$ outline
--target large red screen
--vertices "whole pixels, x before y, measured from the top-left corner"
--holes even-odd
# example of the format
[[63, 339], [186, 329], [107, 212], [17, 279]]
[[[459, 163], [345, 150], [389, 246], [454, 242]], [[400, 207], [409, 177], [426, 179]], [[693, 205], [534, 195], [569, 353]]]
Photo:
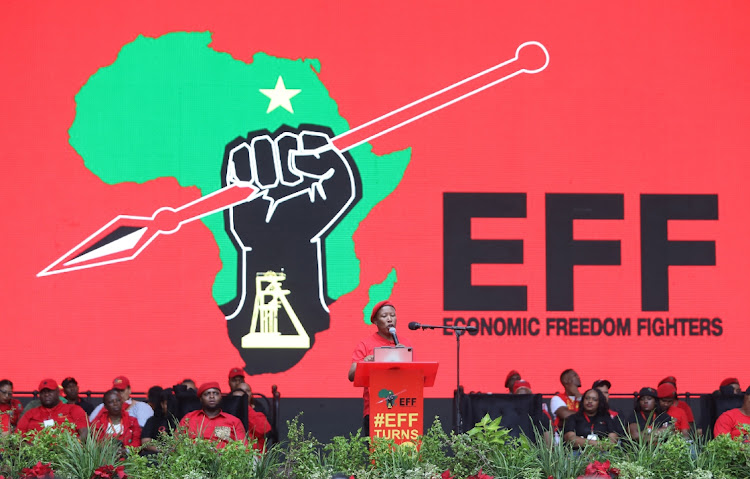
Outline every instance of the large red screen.
[[[185, 379], [223, 381], [231, 367], [244, 366], [254, 388], [264, 391], [276, 383], [285, 397], [359, 397], [346, 376], [355, 344], [375, 329], [367, 323], [373, 303], [389, 297], [397, 308], [399, 334], [410, 339], [420, 360], [439, 361], [438, 379], [427, 397], [449, 397], [455, 385], [455, 337], [439, 331], [408, 331], [407, 323], [478, 326], [479, 333], [461, 338], [461, 381], [467, 390], [502, 392], [506, 372], [517, 368], [538, 393], [556, 391], [562, 369], [576, 368], [585, 385], [604, 376], [613, 382], [612, 392], [629, 392], [674, 374], [682, 391], [713, 391], [725, 376], [742, 376], [749, 332], [747, 284], [750, 127], [748, 32], [749, 4], [741, 2], [411, 2], [284, 2], [146, 2], [15, 3], [5, 8], [2, 52], [3, 250], [3, 375], [13, 379], [16, 390], [33, 390], [43, 377], [75, 376], [83, 389], [105, 390], [116, 375], [128, 375], [136, 391]], [[340, 154], [317, 131], [332, 137], [511, 59], [523, 42], [539, 42], [550, 58], [542, 71], [524, 72]], [[161, 233], [131, 260], [99, 265], [102, 243], [131, 248], [145, 232], [133, 216], [149, 219], [160, 207], [178, 208], [234, 183], [257, 186], [265, 196], [175, 227], [164, 215]], [[129, 218], [115, 236], [93, 234], [120, 214]], [[38, 275], [62, 257], [69, 270]], [[289, 161], [288, 150], [303, 151]]]

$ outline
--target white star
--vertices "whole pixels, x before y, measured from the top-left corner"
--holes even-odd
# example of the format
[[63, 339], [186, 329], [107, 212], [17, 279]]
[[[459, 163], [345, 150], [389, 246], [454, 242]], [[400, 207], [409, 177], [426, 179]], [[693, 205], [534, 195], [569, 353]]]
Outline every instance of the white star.
[[276, 85], [274, 89], [259, 89], [259, 91], [270, 99], [269, 105], [267, 110], [267, 114], [279, 107], [286, 109], [289, 113], [294, 113], [290, 99], [300, 93], [301, 89], [287, 89], [281, 76], [279, 76]]

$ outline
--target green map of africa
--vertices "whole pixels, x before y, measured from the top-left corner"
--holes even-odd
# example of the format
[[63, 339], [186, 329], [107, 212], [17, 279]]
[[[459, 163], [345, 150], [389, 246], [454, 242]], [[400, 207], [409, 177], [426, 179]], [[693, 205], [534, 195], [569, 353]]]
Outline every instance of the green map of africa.
[[[177, 32], [154, 38], [140, 36], [122, 48], [113, 64], [100, 68], [76, 94], [76, 117], [70, 129], [70, 143], [84, 160], [86, 167], [107, 184], [126, 182], [142, 183], [162, 177], [174, 177], [182, 187], [196, 186], [204, 196], [221, 188], [220, 170], [225, 146], [228, 142], [251, 131], [263, 129], [274, 131], [282, 125], [318, 124], [330, 127], [337, 136], [351, 127], [338, 113], [338, 107], [318, 77], [321, 66], [318, 60], [276, 58], [263, 53], [255, 54], [250, 64], [235, 59], [229, 54], [211, 49], [211, 32]], [[377, 157], [366, 144], [350, 150], [361, 176], [363, 188], [362, 199], [326, 238], [327, 294], [335, 300], [359, 286], [359, 266], [352, 237], [358, 226], [376, 204], [389, 195], [400, 182], [410, 158], [409, 149]], [[213, 296], [218, 305], [230, 301], [237, 292], [237, 253], [224, 228], [223, 215], [215, 214], [202, 219], [218, 244], [222, 266], [213, 284]], [[258, 90], [273, 89], [280, 75], [288, 88], [302, 90], [292, 100], [294, 114], [280, 107], [266, 114], [270, 99]], [[397, 278], [393, 270], [383, 284], [371, 288], [370, 304], [387, 297]], [[113, 210], [113, 216], [124, 212]]]

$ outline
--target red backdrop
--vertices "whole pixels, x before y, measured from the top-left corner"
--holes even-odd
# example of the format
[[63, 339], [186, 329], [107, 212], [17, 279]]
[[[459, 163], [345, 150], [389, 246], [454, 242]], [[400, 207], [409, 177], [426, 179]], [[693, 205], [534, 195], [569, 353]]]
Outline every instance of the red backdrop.
[[[441, 362], [438, 380], [426, 396], [449, 397], [455, 382], [455, 338], [431, 331], [406, 333], [406, 321], [443, 325], [444, 318], [539, 318], [540, 335], [475, 335], [462, 339], [462, 382], [468, 390], [501, 391], [507, 370], [518, 368], [538, 392], [556, 391], [561, 370], [576, 367], [586, 386], [602, 376], [611, 379], [614, 392], [628, 392], [675, 374], [679, 390], [710, 391], [726, 376], [739, 376], [744, 388], [750, 299], [746, 287], [749, 188], [746, 160], [750, 151], [747, 31], [750, 4], [739, 2], [493, 2], [378, 2], [287, 2], [283, 5], [252, 2], [14, 3], [5, 7], [0, 58], [2, 65], [3, 238], [2, 265], [3, 358], [0, 374], [14, 380], [17, 391], [34, 389], [42, 377], [76, 376], [83, 389], [105, 389], [116, 374], [129, 375], [135, 391], [188, 378], [225, 381], [227, 370], [243, 363], [227, 337], [224, 318], [210, 292], [219, 264], [216, 245], [204, 224], [194, 222], [129, 263], [41, 278], [37, 272], [119, 213], [149, 214], [164, 203], [178, 205], [200, 195], [168, 178], [141, 184], [106, 185], [89, 171], [68, 142], [68, 130], [75, 116], [75, 94], [97, 69], [114, 61], [121, 47], [141, 35], [155, 37], [174, 31], [212, 31], [212, 48], [247, 62], [257, 50], [279, 57], [321, 59], [320, 78], [351, 125], [357, 125], [513, 56], [517, 46], [532, 39], [546, 45], [551, 61], [544, 73], [516, 78], [372, 142], [378, 155], [411, 146], [411, 161], [398, 188], [363, 221], [354, 237], [362, 266], [361, 287], [331, 305], [331, 329], [319, 334], [314, 348], [288, 372], [256, 376], [248, 381], [261, 391], [277, 383], [285, 397], [358, 397], [346, 377], [354, 344], [372, 329], [361, 322], [369, 284], [382, 282], [393, 264], [399, 277], [393, 292], [402, 334], [410, 336], [420, 359]], [[527, 311], [445, 311], [444, 302], [444, 228], [444, 193], [525, 193], [526, 217], [472, 219], [472, 239], [523, 239], [523, 264], [473, 265], [471, 282], [476, 285], [527, 285]], [[622, 219], [574, 221], [574, 240], [620, 240], [620, 265], [574, 267], [575, 305], [573, 311], [547, 311], [546, 197], [550, 193], [622, 194]], [[719, 220], [669, 221], [669, 240], [714, 241], [715, 265], [669, 267], [669, 311], [641, 310], [641, 198], [645, 194], [715, 195]], [[619, 336], [561, 336], [546, 328], [547, 318], [568, 318], [631, 317], [630, 334]], [[710, 334], [638, 335], [638, 318], [720, 318], [721, 334], [713, 325]], [[177, 274], [191, 281], [172, 281]]]

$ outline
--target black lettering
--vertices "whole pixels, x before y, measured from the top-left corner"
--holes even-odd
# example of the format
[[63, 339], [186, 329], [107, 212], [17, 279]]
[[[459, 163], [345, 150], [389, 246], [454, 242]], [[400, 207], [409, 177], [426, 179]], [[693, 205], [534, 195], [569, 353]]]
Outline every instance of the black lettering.
[[597, 336], [601, 335], [602, 331], [602, 323], [600, 319], [598, 318], [592, 318], [591, 323], [591, 335], [593, 336]]
[[668, 223], [669, 219], [684, 220], [718, 220], [718, 195], [655, 195], [643, 194], [641, 198], [641, 273], [642, 311], [669, 311], [669, 274], [668, 270], [670, 265], [683, 266], [689, 265], [700, 266], [712, 266], [716, 264], [716, 252], [715, 241], [668, 241]]
[[663, 336], [664, 334], [664, 321], [660, 318], [658, 317], [653, 319], [653, 330], [654, 336]]
[[677, 334], [677, 321], [675, 320], [670, 321], [670, 319], [666, 317], [666, 335], [670, 337], [670, 331], [673, 331], [673, 335], [676, 336]]
[[[495, 318], [494, 325], [494, 330], [496, 335], [501, 336], [505, 334], [506, 328], [505, 321], [501, 318]], [[499, 324], [503, 328], [499, 329], [497, 328]]]
[[579, 336], [579, 318], [569, 318], [568, 321], [569, 334], [572, 336]]
[[712, 322], [713, 330], [713, 335], [716, 336], [721, 336], [723, 333], [723, 327], [722, 320], [719, 318], [713, 318]]
[[535, 336], [539, 335], [540, 331], [539, 326], [540, 328], [540, 322], [538, 318], [534, 317], [532, 317], [529, 321], [529, 333], [531, 336]]
[[692, 336], [699, 336], [700, 334], [700, 325], [701, 321], [697, 318], [690, 318], [689, 321], [689, 335]]
[[479, 323], [476, 317], [470, 317], [466, 324], [468, 328], [469, 327], [473, 326], [478, 329], [474, 331], [469, 331], [469, 335], [475, 336], [479, 333], [478, 328], [479, 330]]
[[551, 330], [555, 329], [555, 318], [547, 318], [546, 324], [547, 324], [547, 335], [548, 337]]
[[624, 219], [624, 200], [622, 194], [548, 194], [546, 196], [546, 252], [547, 256], [546, 273], [547, 311], [574, 311], [574, 265], [621, 265], [620, 241], [586, 240], [573, 240], [573, 221], [577, 219]]
[[508, 335], [521, 335], [521, 318], [506, 318], [507, 323]]
[[639, 337], [645, 329], [647, 333], [647, 335], [651, 336], [651, 327], [650, 318], [638, 318], [637, 327]]
[[707, 318], [700, 318], [700, 336], [711, 336], [711, 321]]
[[604, 323], [603, 330], [604, 328], [604, 334], [607, 336], [613, 336], [615, 333], [615, 323], [613, 319], [611, 318], [605, 318]]
[[527, 307], [527, 286], [502, 286], [472, 285], [471, 276], [471, 264], [523, 264], [523, 240], [471, 240], [471, 218], [526, 218], [526, 195], [522, 193], [443, 193], [443, 213], [444, 311], [525, 311]]
[[480, 329], [480, 334], [483, 335], [492, 335], [493, 329], [492, 331], [493, 326], [492, 324], [493, 320], [490, 316], [490, 318], [483, 318], [485, 317], [481, 318]]
[[617, 318], [617, 327], [616, 331], [618, 336], [630, 336], [630, 318]]
[[[443, 326], [447, 326], [448, 327], [453, 326], [453, 318], [444, 318], [443, 321]], [[443, 335], [452, 335], [452, 331], [447, 329], [442, 329]]]
[[591, 323], [592, 319], [597, 319], [595, 318], [582, 318], [581, 321], [580, 328], [581, 336], [590, 336], [591, 334]]

